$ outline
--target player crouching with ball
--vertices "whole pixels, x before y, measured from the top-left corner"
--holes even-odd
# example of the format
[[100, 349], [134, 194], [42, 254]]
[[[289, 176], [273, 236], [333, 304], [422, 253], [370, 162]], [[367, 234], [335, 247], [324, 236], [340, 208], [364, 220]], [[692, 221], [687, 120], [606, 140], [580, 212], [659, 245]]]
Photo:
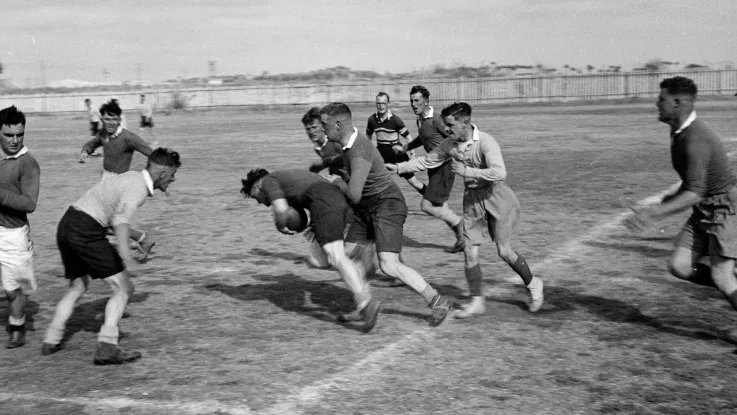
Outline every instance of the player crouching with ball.
[[302, 230], [306, 227], [306, 218], [299, 214], [305, 209], [310, 211], [311, 224], [315, 239], [327, 257], [329, 264], [338, 270], [341, 276], [353, 294], [355, 304], [364, 322], [363, 332], [368, 332], [375, 326], [382, 306], [380, 302], [372, 298], [369, 285], [355, 263], [347, 256], [344, 248], [343, 233], [352, 216], [352, 211], [342, 191], [321, 175], [303, 170], [284, 170], [271, 173], [261, 167], [250, 171], [242, 182], [241, 192], [247, 197], [253, 198], [260, 204], [271, 207], [276, 227], [279, 232], [290, 235]]

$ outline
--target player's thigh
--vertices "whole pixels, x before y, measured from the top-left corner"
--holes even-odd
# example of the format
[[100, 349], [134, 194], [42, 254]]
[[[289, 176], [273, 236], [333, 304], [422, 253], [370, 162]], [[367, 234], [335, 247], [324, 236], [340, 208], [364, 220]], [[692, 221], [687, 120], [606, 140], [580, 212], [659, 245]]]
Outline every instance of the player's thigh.
[[519, 222], [521, 209], [519, 202], [512, 190], [506, 184], [501, 183], [494, 186], [493, 191], [485, 201], [485, 205], [489, 227], [489, 231], [493, 239], [497, 244], [498, 247], [505, 247], [509, 245], [513, 234]]
[[481, 245], [488, 234], [488, 218], [484, 202], [485, 193], [474, 190], [468, 189], [464, 192], [463, 204], [464, 239], [467, 245]]
[[345, 230], [349, 220], [352, 218], [352, 211], [341, 191], [335, 186], [327, 182], [325, 183], [319, 183], [310, 187], [305, 194], [310, 203], [310, 211], [313, 231], [317, 242], [322, 246], [328, 243], [343, 240]]
[[674, 246], [674, 251], [669, 260], [669, 267], [673, 273], [680, 277], [686, 277], [690, 275], [700, 258], [708, 254], [709, 244], [708, 239], [710, 237], [696, 226], [696, 219], [691, 217], [684, 225], [676, 239]]

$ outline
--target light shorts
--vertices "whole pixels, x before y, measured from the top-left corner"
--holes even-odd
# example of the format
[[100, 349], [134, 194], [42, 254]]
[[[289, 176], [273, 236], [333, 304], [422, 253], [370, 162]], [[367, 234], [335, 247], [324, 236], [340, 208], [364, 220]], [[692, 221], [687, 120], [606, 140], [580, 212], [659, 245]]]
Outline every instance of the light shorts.
[[487, 232], [498, 245], [510, 241], [514, 230], [519, 222], [520, 212], [520, 204], [511, 188], [502, 181], [483, 188], [466, 188], [464, 192], [463, 205], [464, 236], [467, 244], [476, 245], [481, 245]]
[[30, 230], [28, 225], [18, 228], [7, 228], [0, 226], [0, 274], [4, 291], [14, 291], [20, 288], [27, 293], [35, 291], [37, 288], [34, 271], [33, 262], [33, 244], [30, 238]]
[[100, 181], [103, 181], [109, 178], [118, 176], [118, 174], [105, 170], [104, 170], [103, 169]]

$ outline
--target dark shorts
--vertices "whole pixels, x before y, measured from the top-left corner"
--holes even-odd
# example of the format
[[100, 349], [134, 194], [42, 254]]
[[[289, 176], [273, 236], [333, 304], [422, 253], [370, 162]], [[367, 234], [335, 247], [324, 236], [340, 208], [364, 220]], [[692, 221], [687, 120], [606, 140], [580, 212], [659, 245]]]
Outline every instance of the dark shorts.
[[452, 190], [455, 174], [452, 170], [450, 163], [445, 163], [445, 164], [437, 168], [427, 170], [428, 178], [428, 183], [423, 198], [437, 205], [441, 205], [446, 202], [449, 198]]
[[90, 122], [90, 132], [92, 136], [95, 136], [100, 131], [98, 122]]
[[[391, 163], [395, 164], [405, 162], [410, 160], [409, 155], [404, 152], [395, 152], [392, 145], [377, 145], [378, 150], [385, 163]], [[413, 177], [416, 175], [412, 172], [400, 174], [401, 177], [408, 179]]]
[[399, 187], [393, 183], [391, 187], [379, 195], [363, 198], [359, 204], [354, 209], [354, 218], [349, 228], [345, 241], [353, 243], [364, 241], [374, 241], [378, 252], [401, 252], [403, 236], [403, 226], [407, 217], [407, 205]]
[[71, 279], [82, 277], [88, 275], [94, 279], [103, 279], [124, 271], [124, 264], [117, 251], [108, 241], [106, 228], [101, 225], [89, 215], [70, 206], [60, 221], [57, 232], [57, 243], [65, 270], [65, 277]]
[[352, 211], [345, 197], [339, 188], [330, 183], [327, 182], [323, 183], [317, 183], [309, 187], [305, 193], [305, 198], [308, 204], [307, 208], [310, 210], [310, 218], [312, 227], [317, 243], [322, 246], [328, 243], [343, 240], [345, 229], [352, 219]]
[[153, 118], [151, 117], [147, 117], [141, 116], [140, 127], [143, 128], [150, 127], [148, 128], [153, 128], [154, 126]]
[[704, 256], [719, 256], [737, 259], [737, 186], [727, 192], [707, 198], [695, 206], [690, 217], [682, 229], [676, 241], [676, 245], [685, 247]]

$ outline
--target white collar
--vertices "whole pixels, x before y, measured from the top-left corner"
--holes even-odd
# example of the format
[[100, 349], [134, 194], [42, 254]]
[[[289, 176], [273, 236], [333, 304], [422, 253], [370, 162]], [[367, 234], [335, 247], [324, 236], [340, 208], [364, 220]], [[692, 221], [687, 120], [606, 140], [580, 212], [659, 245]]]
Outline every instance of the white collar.
[[4, 153], [2, 153], [3, 155], [2, 159], [16, 159], [25, 154], [29, 151], [28, 150], [27, 146], [24, 145], [24, 147], [14, 155], [4, 155]]
[[146, 184], [147, 189], [150, 196], [154, 196], [154, 188], [153, 181], [148, 171], [146, 170], [142, 170], [141, 172], [143, 177]]
[[457, 142], [457, 146], [464, 148], [471, 145], [474, 141], [479, 141], [479, 131], [476, 126], [477, 125], [471, 124], [472, 128], [472, 140], [464, 142]]
[[672, 135], [676, 135], [680, 133], [686, 128], [692, 124], [692, 122], [696, 120], [696, 112], [692, 111], [688, 118], [685, 121], [680, 127], [680, 128], [676, 130]]
[[432, 106], [429, 106], [429, 110], [427, 116], [421, 115], [420, 117], [425, 119], [430, 118], [432, 118], [434, 114], [434, 110]]
[[[393, 115], [391, 111], [392, 110], [387, 110], [387, 116], [385, 120], [389, 120]], [[375, 113], [376, 119], [381, 122], [382, 121], [380, 116], [377, 111], [377, 113]]]
[[326, 136], [323, 144], [315, 146], [315, 150], [319, 151], [322, 150], [328, 143], [329, 141]]
[[117, 137], [123, 132], [123, 128], [122, 125], [119, 125], [119, 126], [113, 134], [108, 136], [108, 138], [113, 139]]
[[358, 135], [358, 133], [357, 128], [354, 127], [353, 129], [354, 131], [350, 138], [348, 142], [343, 148], [344, 151], [352, 147]]

